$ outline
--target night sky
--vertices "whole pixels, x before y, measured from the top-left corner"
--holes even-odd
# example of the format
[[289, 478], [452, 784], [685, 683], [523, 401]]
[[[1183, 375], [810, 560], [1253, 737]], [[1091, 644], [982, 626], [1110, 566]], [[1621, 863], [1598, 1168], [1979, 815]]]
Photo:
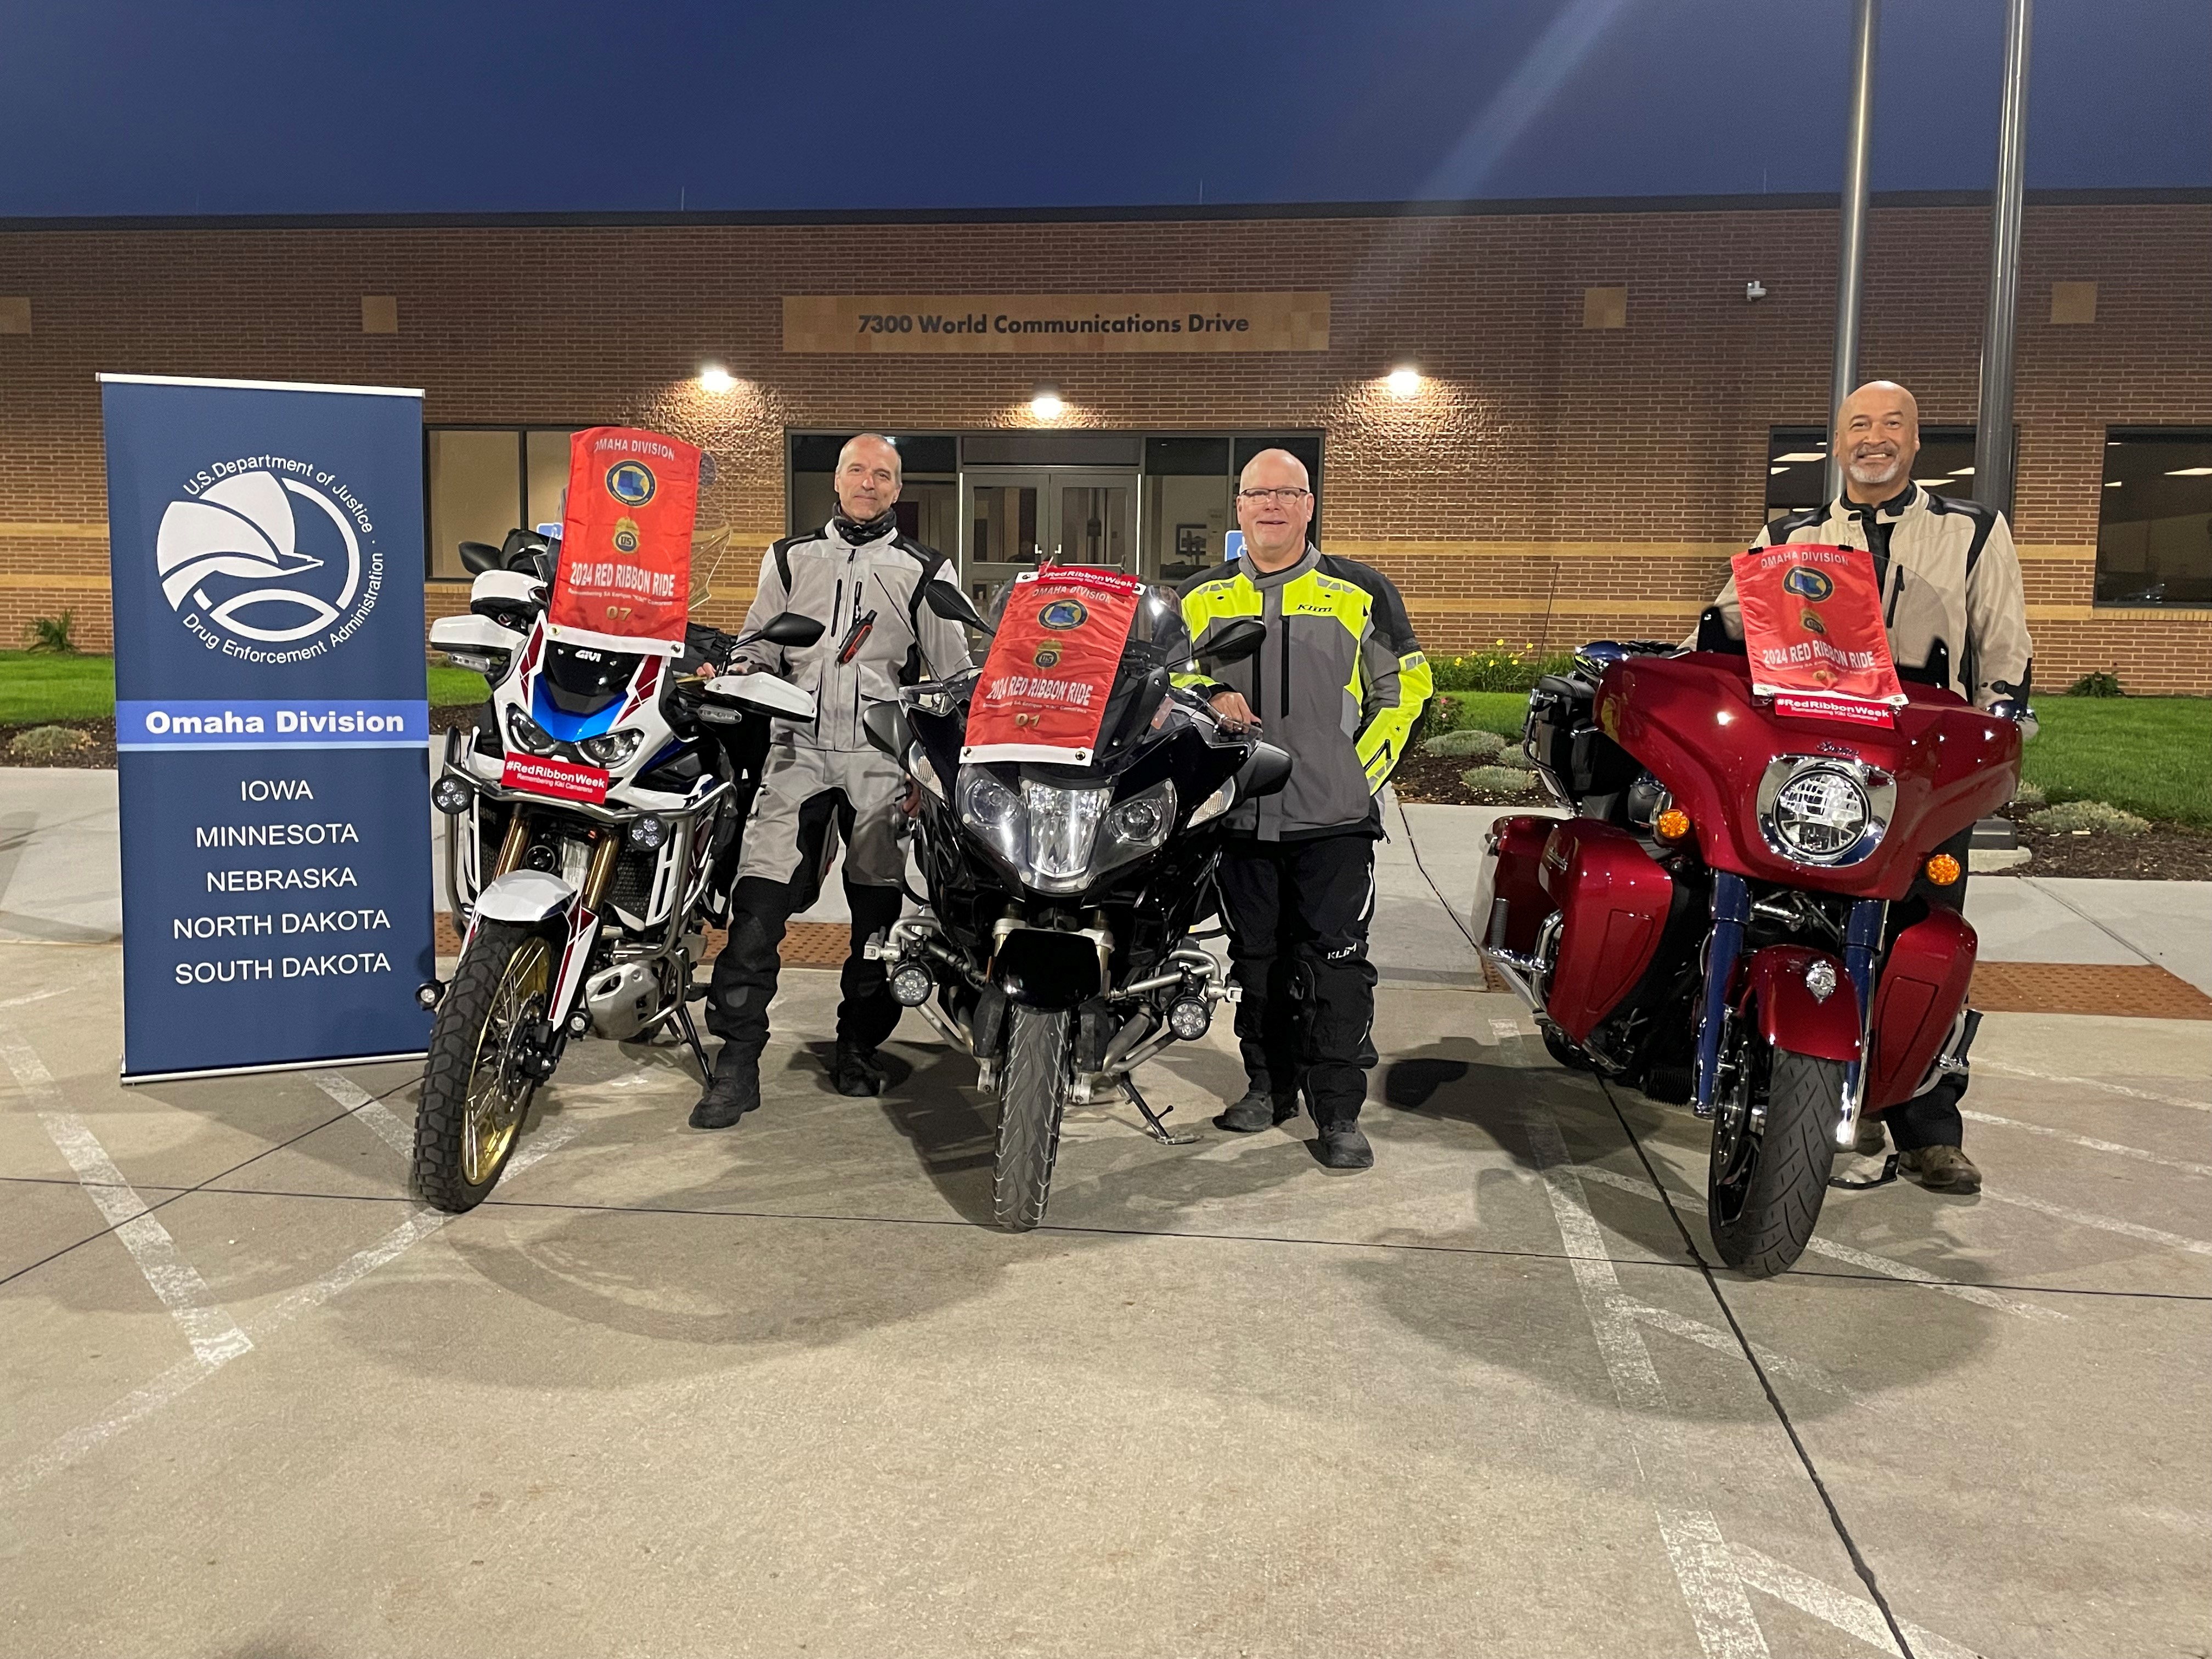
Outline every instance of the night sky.
[[[73, 1], [9, 7], [0, 133], [0, 216], [1034, 207], [1833, 191], [1839, 183], [1848, 67], [1850, 0], [1367, 0], [1367, 3], [1073, 3], [530, 4]], [[2031, 188], [2212, 185], [2212, 0], [2037, 0], [2027, 183]], [[1993, 176], [2003, 0], [1886, 0], [1876, 106], [1875, 190], [1987, 189]]]

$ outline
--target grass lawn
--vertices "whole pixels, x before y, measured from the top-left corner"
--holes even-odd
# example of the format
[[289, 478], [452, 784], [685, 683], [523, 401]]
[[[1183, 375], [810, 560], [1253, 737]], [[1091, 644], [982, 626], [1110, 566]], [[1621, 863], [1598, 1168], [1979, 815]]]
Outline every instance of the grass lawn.
[[[113, 665], [111, 658], [90, 655], [57, 655], [0, 650], [0, 726], [103, 719], [113, 714]], [[433, 707], [481, 702], [487, 693], [483, 679], [474, 672], [442, 666], [428, 668], [428, 689]]]

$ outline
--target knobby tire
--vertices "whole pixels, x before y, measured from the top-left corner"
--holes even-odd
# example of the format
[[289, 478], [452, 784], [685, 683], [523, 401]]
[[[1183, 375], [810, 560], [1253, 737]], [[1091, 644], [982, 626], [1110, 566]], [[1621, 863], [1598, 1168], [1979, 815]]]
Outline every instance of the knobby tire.
[[[505, 1139], [487, 1161], [471, 1138], [471, 1094], [484, 1068], [512, 1062], [513, 1030], [523, 1015], [541, 1019], [555, 957], [544, 936], [516, 925], [486, 921], [479, 926], [439, 1007], [428, 1048], [414, 1139], [412, 1173], [416, 1190], [434, 1208], [450, 1213], [463, 1213], [481, 1203], [493, 1190], [518, 1144], [535, 1084], [526, 1077], [519, 1079], [519, 1095], [501, 1094], [513, 1104], [497, 1114], [506, 1127]], [[525, 986], [507, 987], [511, 969], [532, 982], [543, 977], [548, 983], [534, 998]], [[507, 1030], [487, 1030], [502, 1013], [507, 1017]]]

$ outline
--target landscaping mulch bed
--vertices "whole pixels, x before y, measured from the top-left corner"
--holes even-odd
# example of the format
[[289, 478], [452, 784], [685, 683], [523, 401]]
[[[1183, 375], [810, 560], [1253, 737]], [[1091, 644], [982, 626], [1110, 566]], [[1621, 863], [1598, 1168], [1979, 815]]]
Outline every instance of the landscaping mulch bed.
[[1462, 775], [1478, 763], [1468, 757], [1437, 757], [1414, 753], [1405, 757], [1393, 775], [1392, 782], [1401, 803], [1495, 806], [1550, 806], [1553, 804], [1540, 786], [1521, 794], [1507, 795], [1471, 789], [1462, 780]]
[[[115, 723], [112, 717], [93, 720], [50, 720], [32, 722], [26, 725], [0, 726], [0, 765], [82, 769], [112, 769], [117, 764]], [[91, 740], [86, 748], [56, 757], [33, 758], [9, 754], [9, 745], [21, 732], [46, 726], [59, 726], [82, 732]]]
[[2164, 880], [2212, 880], [2212, 835], [2170, 823], [2154, 823], [2149, 831], [2132, 837], [2102, 834], [2047, 833], [2015, 823], [2017, 842], [2033, 853], [2030, 861], [2002, 871], [1979, 872], [1981, 877], [2011, 875]]
[[482, 707], [479, 703], [433, 707], [429, 711], [429, 729], [434, 735], [455, 728], [468, 729], [474, 726]]

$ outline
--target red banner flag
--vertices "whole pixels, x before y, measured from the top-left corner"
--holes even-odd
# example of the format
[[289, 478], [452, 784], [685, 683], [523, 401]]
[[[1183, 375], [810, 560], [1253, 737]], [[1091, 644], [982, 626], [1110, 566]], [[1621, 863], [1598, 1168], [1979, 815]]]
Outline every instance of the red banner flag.
[[1029, 761], [1079, 765], [1090, 764], [1122, 652], [1134, 623], [1145, 584], [1115, 572], [1049, 564], [1017, 577], [1005, 605], [969, 709], [961, 759], [967, 761]]
[[1732, 560], [1754, 692], [1774, 696], [1778, 712], [1888, 725], [1887, 707], [1906, 702], [1891, 656], [1871, 556], [1866, 550], [1820, 544], [1788, 544], [1748, 550]]
[[690, 550], [702, 471], [702, 452], [679, 440], [638, 429], [607, 427], [574, 433], [560, 559], [548, 614], [548, 636], [558, 641], [632, 653], [676, 655], [682, 650], [688, 611]]

